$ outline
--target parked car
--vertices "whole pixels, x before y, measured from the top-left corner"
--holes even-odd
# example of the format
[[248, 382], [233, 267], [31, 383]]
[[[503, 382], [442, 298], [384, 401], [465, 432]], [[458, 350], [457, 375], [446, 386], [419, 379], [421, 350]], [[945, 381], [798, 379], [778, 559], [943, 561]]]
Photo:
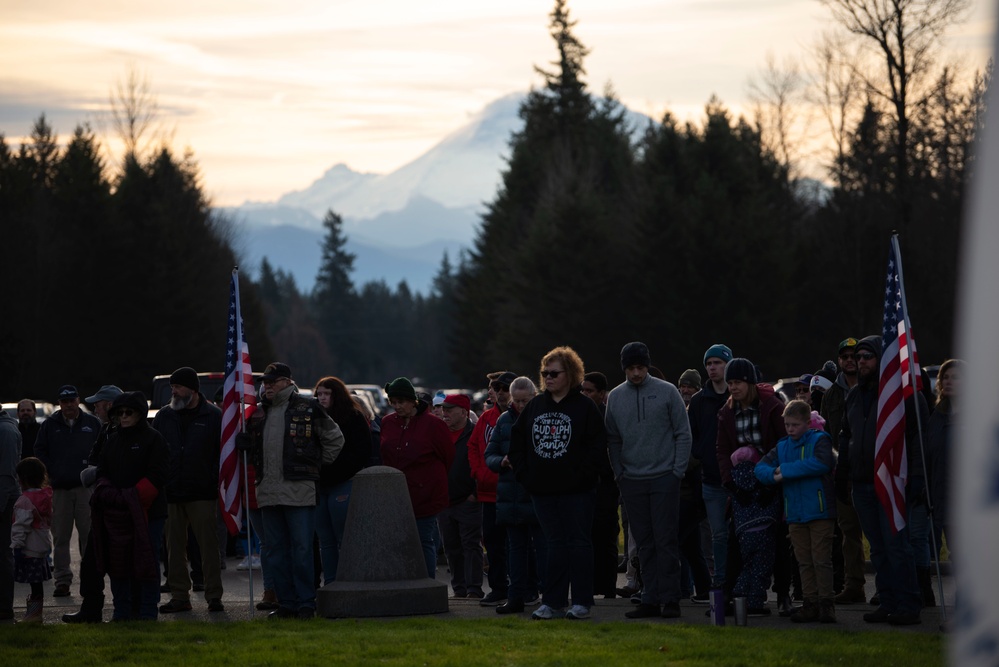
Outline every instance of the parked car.
[[[153, 386], [150, 398], [150, 411], [153, 412], [170, 403], [171, 398], [170, 381], [171, 374], [154, 376]], [[213, 401], [216, 395], [224, 386], [225, 374], [221, 372], [205, 372], [197, 374], [200, 382], [200, 391], [209, 401]], [[259, 382], [262, 372], [252, 373], [255, 386]]]
[[387, 396], [381, 386], [372, 384], [347, 384], [346, 386], [349, 391], [358, 394], [364, 393], [369, 396], [375, 408], [375, 414], [379, 416], [384, 416], [390, 412]]
[[[41, 424], [58, 409], [58, 406], [45, 401], [34, 400], [36, 408], [36, 421]], [[16, 420], [17, 418], [17, 406], [19, 401], [14, 402], [6, 402], [2, 403], [2, 409]]]

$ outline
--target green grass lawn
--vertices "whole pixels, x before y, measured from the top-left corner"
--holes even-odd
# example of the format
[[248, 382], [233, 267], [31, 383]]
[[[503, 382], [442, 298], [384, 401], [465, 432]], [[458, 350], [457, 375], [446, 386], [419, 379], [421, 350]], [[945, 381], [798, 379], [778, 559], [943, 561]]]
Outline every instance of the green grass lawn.
[[534, 622], [524, 619], [457, 619], [410, 618], [393, 620], [256, 621], [240, 623], [135, 623], [88, 626], [48, 625], [37, 627], [0, 627], [3, 665], [34, 665], [257, 665], [368, 664], [408, 666], [440, 665], [505, 667], [550, 665], [615, 667], [630, 665], [741, 666], [745, 667], [859, 665], [914, 667], [944, 664], [945, 640], [938, 634], [895, 632], [854, 632], [793, 628], [784, 630], [649, 623]]

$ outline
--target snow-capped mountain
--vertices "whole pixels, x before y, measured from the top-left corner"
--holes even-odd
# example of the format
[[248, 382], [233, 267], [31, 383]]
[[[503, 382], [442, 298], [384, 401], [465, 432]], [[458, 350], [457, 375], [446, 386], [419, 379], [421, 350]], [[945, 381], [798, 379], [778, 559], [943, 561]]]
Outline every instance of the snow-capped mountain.
[[[255, 269], [266, 255], [273, 266], [292, 274], [300, 288], [309, 291], [316, 277], [323, 231], [321, 221], [330, 208], [342, 216], [349, 250], [357, 254], [353, 278], [356, 285], [383, 278], [392, 286], [404, 277], [412, 290], [426, 291], [441, 262], [443, 251], [447, 248], [454, 263], [460, 248], [470, 248], [480, 216], [487, 202], [494, 200], [509, 153], [510, 136], [524, 125], [518, 111], [526, 95], [517, 92], [494, 101], [420, 157], [390, 173], [382, 175], [356, 172], [343, 163], [333, 166], [307, 188], [285, 194], [273, 203], [248, 202], [224, 212], [241, 225], [244, 235], [243, 262]], [[651, 120], [646, 116], [628, 111], [626, 117], [636, 141]]]

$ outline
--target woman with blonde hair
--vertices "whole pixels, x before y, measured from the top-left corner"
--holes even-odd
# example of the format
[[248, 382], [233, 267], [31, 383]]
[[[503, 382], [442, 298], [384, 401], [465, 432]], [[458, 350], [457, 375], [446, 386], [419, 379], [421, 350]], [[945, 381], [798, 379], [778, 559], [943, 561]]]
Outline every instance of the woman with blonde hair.
[[[601, 465], [607, 460], [606, 433], [601, 415], [594, 402], [579, 391], [585, 369], [579, 356], [571, 347], [556, 347], [542, 358], [540, 376], [542, 393], [527, 404], [511, 430], [509, 461], [518, 481], [531, 493], [535, 510], [546, 538], [548, 555], [543, 582], [542, 605], [531, 615], [534, 620], [548, 620], [561, 616], [570, 619], [587, 619], [593, 604], [593, 550], [591, 537], [595, 503], [595, 489]], [[572, 606], [566, 611], [570, 586], [572, 590]]]

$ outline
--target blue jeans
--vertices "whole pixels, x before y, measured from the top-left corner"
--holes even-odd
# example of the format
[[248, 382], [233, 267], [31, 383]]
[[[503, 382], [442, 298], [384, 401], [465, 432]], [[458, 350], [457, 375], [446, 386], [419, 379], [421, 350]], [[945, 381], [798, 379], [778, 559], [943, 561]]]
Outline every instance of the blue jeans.
[[[144, 620], [156, 620], [158, 616], [158, 606], [160, 599], [160, 583], [158, 579], [144, 580], [129, 578], [110, 578], [110, 585], [113, 597], [113, 619], [118, 621], [139, 619]], [[154, 554], [159, 554], [166, 517], [151, 519], [148, 524], [148, 535]]]
[[339, 557], [339, 549], [343, 542], [344, 531], [352, 486], [352, 478], [332, 487], [320, 489], [316, 518], [316, 530], [319, 540], [324, 585], [335, 581]]
[[853, 485], [853, 503], [870, 546], [870, 557], [876, 573], [876, 586], [880, 599], [880, 606], [888, 612], [918, 613], [922, 606], [909, 535], [908, 526], [893, 535], [890, 521], [877, 496], [873, 483], [855, 483]]
[[313, 545], [316, 507], [312, 506], [298, 506], [276, 505], [261, 508], [264, 521], [264, 541], [268, 555], [268, 565], [279, 605], [283, 608], [294, 611], [307, 608], [314, 609], [316, 596]]
[[[544, 576], [547, 560], [547, 546], [544, 534], [540, 526], [535, 524], [504, 525], [508, 543], [507, 563], [509, 578], [508, 599], [512, 602], [524, 602], [538, 592], [538, 588], [544, 591]], [[532, 582], [530, 575], [530, 557], [533, 550], [535, 557], [536, 567], [539, 577], [539, 582]]]
[[274, 590], [274, 583], [268, 561], [271, 558], [264, 535], [264, 523], [262, 511], [259, 509], [249, 509], [249, 521], [255, 536], [259, 542], [259, 550], [260, 556], [262, 577], [265, 590]]
[[582, 493], [547, 496], [534, 495], [532, 499], [536, 513], [547, 540], [547, 562], [544, 572], [543, 603], [555, 609], [561, 609], [567, 605], [570, 586], [572, 590], [572, 604], [587, 607], [593, 606], [593, 562], [592, 527], [595, 508], [595, 491]]
[[427, 517], [417, 518], [416, 523], [418, 533], [427, 568], [428, 577], [436, 580], [437, 546], [438, 529], [435, 515]]
[[628, 510], [631, 530], [637, 545], [643, 583], [642, 603], [660, 605], [680, 601], [680, 578], [678, 536], [680, 479], [671, 473], [652, 479], [635, 480], [623, 477], [617, 481], [623, 500]]
[[712, 552], [714, 571], [712, 581], [712, 588], [724, 588], [726, 579], [726, 566], [729, 534], [726, 513], [729, 500], [729, 491], [723, 487], [704, 483], [702, 487], [702, 495], [705, 505], [707, 517], [711, 532]]

